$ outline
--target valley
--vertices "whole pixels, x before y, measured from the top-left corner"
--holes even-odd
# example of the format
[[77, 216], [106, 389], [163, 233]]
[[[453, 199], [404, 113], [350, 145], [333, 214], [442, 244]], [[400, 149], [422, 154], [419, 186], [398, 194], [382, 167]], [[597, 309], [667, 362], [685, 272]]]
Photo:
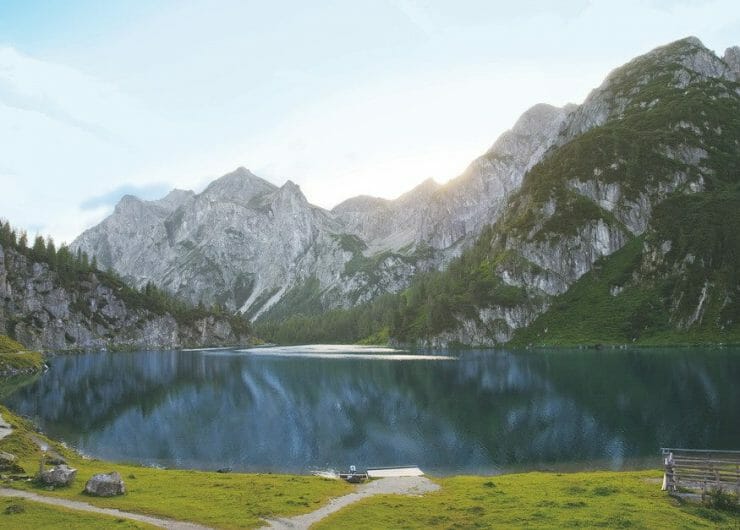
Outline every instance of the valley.
[[[8, 128], [7, 144], [49, 119], [96, 139], [89, 157], [108, 156], [112, 144], [126, 150], [95, 170], [96, 190], [76, 210], [85, 227], [69, 245], [32, 231], [41, 226], [0, 219], [0, 524], [16, 528], [292, 528], [458, 528], [491, 527], [728, 528], [738, 525], [737, 493], [709, 488], [694, 504], [661, 491], [661, 447], [736, 450], [740, 443], [740, 133], [740, 46], [716, 54], [696, 37], [686, 37], [652, 49], [615, 68], [578, 104], [532, 106], [457, 176], [442, 184], [428, 177], [393, 199], [360, 194], [327, 208], [312, 204], [296, 182], [275, 177], [274, 167], [290, 167], [288, 149], [312, 161], [309, 147], [287, 134], [282, 153], [255, 140], [236, 148], [228, 134], [252, 126], [267, 138], [279, 130], [278, 110], [263, 131], [252, 81], [242, 83], [236, 100], [213, 95], [232, 88], [221, 80], [251, 67], [240, 64], [204, 81], [209, 95], [167, 126], [195, 158], [174, 156], [184, 146], [164, 146], [164, 113], [136, 126], [136, 136], [162, 148], [174, 169], [231, 152], [273, 153], [276, 165], [260, 162], [268, 179], [242, 167], [190, 189], [166, 187], [145, 171], [121, 185], [134, 166], [161, 159], [103, 129], [55, 108], [43, 91], [20, 97], [20, 55], [0, 50], [0, 112], [36, 114]], [[348, 468], [420, 468], [425, 476], [404, 482], [382, 479], [356, 486], [338, 478]], [[254, 125], [223, 111], [223, 127], [199, 137], [207, 114], [237, 101], [254, 106]], [[116, 494], [106, 498], [82, 489], [93, 474], [115, 472]], [[308, 74], [298, 68], [272, 72], [271, 87]], [[32, 207], [60, 208], [56, 199], [34, 189]], [[178, 102], [181, 92], [157, 94], [157, 112]], [[328, 134], [357, 136], [355, 151], [362, 150], [363, 129]], [[183, 67], [216, 44], [211, 42], [195, 55], [173, 61]], [[8, 154], [0, 160], [0, 176], [14, 172]], [[104, 103], [135, 104], [115, 93]], [[79, 100], [107, 93], [103, 83]], [[45, 480], [55, 472], [64, 476], [63, 484]], [[15, 177], [7, 196], [25, 184]], [[285, 112], [300, 124], [308, 115]], [[310, 82], [295, 92], [308, 97]]]

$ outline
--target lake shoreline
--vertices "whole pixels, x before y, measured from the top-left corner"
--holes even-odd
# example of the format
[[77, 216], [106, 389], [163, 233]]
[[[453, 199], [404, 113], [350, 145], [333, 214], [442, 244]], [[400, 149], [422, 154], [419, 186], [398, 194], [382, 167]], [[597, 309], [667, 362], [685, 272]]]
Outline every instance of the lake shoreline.
[[[553, 473], [531, 472], [490, 476], [458, 475], [447, 477], [429, 477], [437, 490], [423, 495], [377, 495], [335, 511], [327, 508], [336, 500], [357, 491], [356, 487], [337, 480], [286, 474], [217, 473], [188, 470], [164, 470], [85, 458], [62, 444], [34, 431], [31, 424], [0, 405], [0, 414], [14, 426], [14, 433], [0, 441], [0, 450], [15, 453], [23, 467], [33, 473], [41, 454], [34, 436], [59, 453], [79, 472], [72, 486], [50, 490], [26, 481], [15, 481], [5, 485], [53, 499], [76, 501], [102, 508], [115, 508], [125, 512], [198, 524], [213, 528], [258, 528], [271, 521], [278, 521], [323, 511], [328, 515], [317, 520], [320, 528], [361, 527], [363, 521], [372, 520], [374, 528], [396, 528], [403, 520], [403, 526], [423, 528], [455, 525], [469, 526], [476, 522], [495, 527], [533, 525], [544, 517], [556, 526], [628, 526], [637, 521], [648, 526], [669, 520], [692, 527], [718, 523], [732, 524], [738, 517], [720, 511], [680, 504], [659, 489], [662, 471], [655, 469], [644, 471]], [[112, 471], [120, 472], [127, 486], [126, 495], [110, 498], [89, 497], [80, 492], [85, 480], [94, 473]], [[100, 523], [83, 517], [83, 512], [73, 511], [65, 515], [79, 514], [79, 528], [97, 528]], [[19, 527], [37, 528], [23, 523], [25, 510], [21, 510], [14, 520]], [[25, 502], [12, 499], [2, 502], [25, 506]]]
[[[609, 350], [597, 353], [581, 349], [533, 350], [468, 350], [429, 362], [416, 355], [386, 355], [376, 348], [336, 346], [260, 349], [259, 353], [224, 350], [109, 353], [61, 355], [49, 359], [50, 368], [44, 375], [9, 388], [2, 402], [20, 414], [33, 418], [46, 433], [98, 458], [167, 468], [215, 470], [225, 468], [248, 472], [310, 473], [315, 470], [345, 469], [350, 465], [382, 467], [414, 464], [439, 477], [466, 474], [498, 475], [507, 472], [643, 469], [652, 467], [657, 448], [671, 444], [722, 449], [738, 440], [733, 420], [738, 401], [734, 383], [740, 373], [740, 357], [735, 349]], [[680, 427], [686, 413], [705, 418], [709, 430], [698, 423]], [[681, 394], [684, 405], [676, 409], [665, 396]]]
[[[740, 342], [718, 343], [714, 342], [696, 343], [678, 343], [641, 344], [573, 343], [548, 345], [544, 344], [536, 344], [527, 345], [517, 344], [509, 346], [505, 344], [494, 346], [475, 346], [455, 344], [446, 348], [438, 347], [417, 346], [410, 344], [383, 343], [375, 344], [352, 344], [351, 346], [390, 348], [398, 351], [419, 352], [437, 352], [446, 351], [455, 353], [469, 351], [508, 352], [526, 351], [561, 350], [609, 351], [642, 350], [651, 351], [663, 349], [687, 350], [693, 348], [703, 348], [713, 350], [722, 350], [740, 347]], [[189, 352], [254, 349], [263, 348], [325, 345], [330, 346], [344, 346], [342, 343], [323, 343], [287, 344], [273, 343], [265, 344], [261, 343], [230, 345], [218, 345], [202, 347], [183, 346], [176, 348], [151, 348], [143, 349], [131, 346], [111, 347], [107, 349], [85, 349], [77, 348], [46, 350], [39, 351], [45, 357], [82, 355], [100, 353], [123, 353], [146, 352], [156, 353], [164, 351], [181, 352]]]

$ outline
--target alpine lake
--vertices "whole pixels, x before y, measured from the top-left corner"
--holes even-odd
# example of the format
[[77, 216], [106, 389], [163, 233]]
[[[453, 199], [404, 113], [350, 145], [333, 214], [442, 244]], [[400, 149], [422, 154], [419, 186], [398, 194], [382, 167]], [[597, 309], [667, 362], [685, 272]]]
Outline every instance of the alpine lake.
[[87, 455], [108, 460], [166, 467], [263, 472], [309, 473], [316, 470], [415, 465], [432, 474], [492, 474], [509, 471], [655, 468], [661, 465], [660, 447], [740, 449], [740, 348], [706, 348], [433, 352], [428, 354], [352, 346], [309, 346], [301, 347], [60, 355], [50, 358], [50, 370], [24, 385], [5, 393], [1, 400], [11, 409], [32, 419], [44, 432]]

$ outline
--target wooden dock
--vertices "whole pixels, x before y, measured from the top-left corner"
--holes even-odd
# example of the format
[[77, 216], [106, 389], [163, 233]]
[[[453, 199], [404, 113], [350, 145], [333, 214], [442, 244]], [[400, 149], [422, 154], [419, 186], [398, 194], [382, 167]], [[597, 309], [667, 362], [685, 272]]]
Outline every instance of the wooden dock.
[[424, 472], [417, 466], [404, 466], [400, 467], [375, 468], [367, 470], [367, 475], [371, 478], [402, 477], [410, 477], [423, 476]]
[[740, 494], [740, 451], [662, 448], [665, 470], [662, 490], [677, 492], [681, 488], [701, 491], [702, 496], [714, 490], [720, 490]]
[[352, 483], [360, 483], [370, 479], [401, 477], [418, 477], [426, 474], [417, 466], [399, 466], [397, 467], [370, 468], [363, 472], [358, 472], [353, 469], [348, 473], [339, 473], [338, 477]]

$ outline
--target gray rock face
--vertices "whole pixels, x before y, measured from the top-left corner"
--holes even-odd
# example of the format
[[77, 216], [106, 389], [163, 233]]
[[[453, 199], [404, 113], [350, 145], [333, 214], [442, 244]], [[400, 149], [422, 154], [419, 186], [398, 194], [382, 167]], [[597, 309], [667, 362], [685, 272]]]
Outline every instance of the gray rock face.
[[[685, 119], [665, 123], [668, 133], [679, 131], [679, 142], [668, 145], [656, 142], [645, 145], [667, 162], [641, 174], [639, 183], [625, 181], [624, 161], [618, 158], [575, 175], [565, 181], [565, 190], [551, 191], [550, 198], [542, 203], [525, 192], [507, 204], [503, 220], [529, 218], [534, 220], [525, 231], [496, 232], [491, 245], [491, 260], [507, 256], [496, 268], [496, 274], [505, 284], [521, 289], [523, 300], [512, 307], [496, 306], [479, 308], [476, 317], [457, 317], [453, 330], [420, 340], [421, 346], [444, 347], [452, 343], [489, 346], [509, 341], [517, 329], [527, 326], [541, 313], [549, 308], [552, 298], [567, 291], [575, 281], [591, 270], [599, 258], [610, 255], [647, 230], [655, 207], [674, 193], [696, 193], [704, 190], [708, 179], [712, 178], [718, 162], [713, 160], [708, 136], [722, 133], [722, 128], [703, 118], [700, 126]], [[633, 61], [612, 73], [569, 117], [554, 145], [563, 146], [595, 126], [622, 119], [626, 113], [647, 112], [662, 105], [659, 100], [645, 101], [640, 88], [660, 76], [674, 79], [674, 89], [681, 92], [689, 86], [721, 88], [721, 97], [737, 98], [740, 93], [729, 81], [735, 79], [733, 62], [737, 52], [732, 48], [722, 61], [702, 46], [698, 39], [689, 38], [658, 49]], [[565, 198], [576, 193], [591, 210], [598, 208], [601, 218], [587, 218], [577, 224], [570, 224], [576, 215], [561, 215], [549, 229], [547, 224], [562, 211], [573, 212], [579, 202]], [[710, 298], [711, 285], [703, 285], [696, 310], [677, 324], [679, 328], [687, 328], [701, 320]], [[648, 263], [660, 262], [653, 257]], [[588, 156], [596, 161], [604, 158]]]
[[75, 478], [77, 473], [77, 469], [71, 468], [63, 464], [55, 466], [51, 469], [41, 471], [38, 476], [39, 481], [46, 485], [57, 487], [62, 487], [71, 485]]
[[517, 189], [525, 172], [541, 159], [560, 131], [570, 111], [539, 104], [531, 109], [461, 176], [442, 187], [430, 179], [394, 201], [365, 197], [350, 199], [329, 212], [308, 203], [298, 187], [290, 181], [279, 188], [241, 168], [215, 181], [199, 195], [176, 190], [160, 201], [142, 201], [129, 196], [123, 198], [111, 216], [79, 237], [72, 247], [96, 256], [100, 265], [111, 267], [139, 287], [150, 281], [194, 303], [219, 303], [257, 318], [294, 289], [312, 279], [317, 279], [325, 306], [343, 307], [365, 301], [384, 292], [395, 292], [405, 287], [416, 272], [442, 267], [478, 235], [483, 226], [496, 220], [509, 194]]
[[440, 253], [444, 262], [458, 254], [463, 246], [480, 233], [482, 227], [493, 222], [498, 218], [509, 195], [519, 187], [525, 173], [540, 160], [558, 136], [571, 110], [539, 104], [525, 112], [510, 131], [505, 132], [485, 154], [473, 162], [462, 175], [442, 186], [429, 179], [393, 202], [363, 197], [348, 200], [331, 210], [348, 230], [366, 242], [370, 252], [396, 250], [425, 243]]
[[125, 494], [125, 486], [121, 476], [118, 472], [114, 471], [106, 474], [96, 474], [86, 483], [84, 492], [89, 495], [101, 497], [108, 497]]
[[733, 74], [736, 81], [740, 81], [740, 46], [734, 46], [726, 49], [723, 59]]
[[0, 244], [0, 330], [13, 333], [20, 342], [32, 349], [66, 350], [70, 349], [91, 350], [112, 349], [168, 349], [189, 346], [195, 347], [210, 345], [246, 343], [250, 338], [237, 335], [226, 320], [210, 316], [201, 318], [191, 323], [179, 324], [171, 314], [156, 314], [144, 309], [131, 309], [111, 287], [100, 282], [95, 274], [90, 274], [73, 289], [62, 287], [56, 274], [44, 264], [36, 263], [12, 249], [4, 249]]
[[[692, 37], [656, 49], [615, 70], [580, 104], [557, 108], [542, 104], [532, 107], [460, 176], [442, 186], [429, 179], [394, 201], [364, 196], [349, 199], [329, 211], [311, 205], [292, 181], [278, 188], [242, 168], [213, 182], [200, 195], [176, 190], [160, 201], [145, 202], [126, 196], [110, 217], [81, 235], [73, 244], [140, 286], [150, 281], [195, 303], [219, 303], [257, 318], [272, 308], [313, 298], [323, 307], [345, 307], [405, 288], [416, 273], [445, 267], [477, 238], [484, 227], [500, 219], [511, 196], [520, 189], [525, 174], [554, 150], [607, 121], [619, 119], [641, 95], [641, 87], [663, 71], [676, 71], [672, 82], [679, 88], [707, 78], [733, 80], [737, 79], [740, 49], [730, 47], [722, 60]], [[589, 270], [595, 259], [620, 248], [628, 234], [640, 234], [646, 228], [658, 190], [649, 190], [641, 196], [627, 196], [617, 184], [600, 181], [597, 172], [608, 168], [594, 168], [594, 179], [574, 178], [571, 188], [613, 214], [624, 226], [617, 228], [596, 225], [584, 227], [573, 241], [523, 245], [520, 252], [544, 271], [533, 276], [509, 274], [509, 282], [532, 282], [549, 295], [563, 292], [578, 277]], [[677, 160], [699, 166], [707, 152], [689, 146], [669, 154]], [[679, 175], [672, 190], [689, 179]], [[657, 101], [639, 103], [648, 111]], [[695, 180], [689, 183], [698, 190], [704, 184]], [[677, 127], [697, 127], [689, 123]]]
[[555, 144], [563, 145], [579, 135], [597, 126], [603, 125], [608, 119], [619, 119], [628, 105], [640, 95], [640, 89], [655, 76], [675, 64], [682, 65], [680, 69], [676, 70], [675, 86], [684, 88], [693, 82], [712, 77], [731, 81], [735, 80], [738, 70], [732, 65], [737, 56], [735, 51], [736, 47], [728, 49], [725, 56], [730, 62], [721, 59], [705, 47], [697, 37], [689, 37], [661, 47], [635, 59], [611, 72], [600, 86], [593, 90], [587, 97], [583, 104], [575, 109]]

